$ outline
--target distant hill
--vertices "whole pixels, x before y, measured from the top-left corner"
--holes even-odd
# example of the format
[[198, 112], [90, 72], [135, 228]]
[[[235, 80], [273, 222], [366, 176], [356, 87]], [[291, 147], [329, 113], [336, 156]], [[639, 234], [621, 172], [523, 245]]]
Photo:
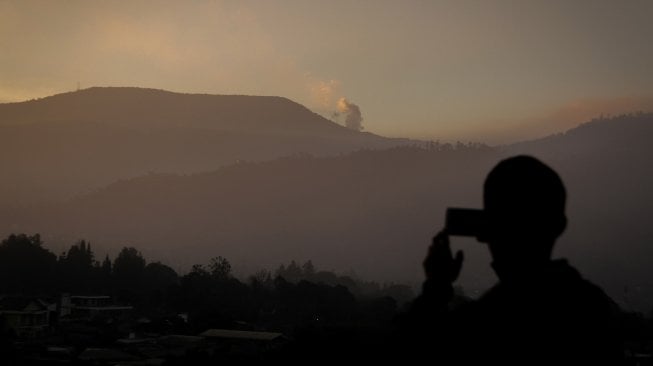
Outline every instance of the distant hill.
[[186, 174], [212, 170], [239, 160], [266, 160], [297, 153], [324, 155], [344, 153], [364, 148], [385, 148], [408, 142], [401, 139], [390, 139], [345, 128], [314, 113], [301, 105], [281, 97], [183, 94], [151, 89], [131, 88], [91, 88], [25, 102], [0, 104], [0, 170], [4, 173], [0, 185], [0, 204], [10, 204], [64, 199], [99, 188], [117, 180], [140, 176], [149, 172]]
[[150, 128], [173, 127], [204, 128], [212, 130], [263, 133], [292, 133], [322, 136], [355, 136], [359, 134], [334, 123], [312, 112], [303, 106], [285, 98], [268, 96], [220, 95], [175, 93], [163, 90], [127, 87], [94, 87], [73, 92], [60, 94], [40, 99], [19, 103], [0, 104], [0, 126], [6, 126], [79, 122], [108, 124], [113, 126], [146, 127]]
[[644, 310], [650, 311], [653, 306], [653, 271], [649, 260], [653, 257], [653, 228], [650, 224], [653, 211], [653, 166], [651, 162], [653, 155], [653, 113], [640, 113], [601, 119], [596, 119], [564, 133], [533, 141], [512, 146], [506, 150], [506, 154], [521, 152], [543, 157], [559, 170], [567, 185], [569, 197], [568, 207], [569, 227], [560, 245], [558, 253], [571, 257], [580, 267], [607, 287], [616, 300], [638, 307], [645, 303]]
[[[2, 234], [12, 231], [40, 232], [54, 245], [64, 246], [79, 238], [90, 239], [97, 250], [109, 250], [115, 254], [119, 246], [133, 245], [142, 249], [149, 258], [159, 259], [184, 268], [218, 254], [229, 258], [243, 273], [263, 267], [271, 268], [291, 259], [311, 260], [321, 267], [342, 270], [352, 269], [368, 278], [418, 282], [422, 277], [420, 264], [432, 235], [442, 226], [444, 210], [449, 206], [481, 207], [482, 183], [489, 170], [503, 157], [524, 153], [538, 156], [557, 170], [567, 185], [569, 228], [559, 244], [556, 254], [567, 257], [592, 279], [605, 286], [618, 302], [640, 308], [653, 306], [653, 278], [649, 261], [653, 256], [653, 229], [649, 223], [653, 213], [653, 177], [650, 160], [653, 155], [653, 113], [591, 121], [568, 132], [533, 141], [502, 147], [431, 145], [420, 147], [398, 147], [376, 151], [364, 151], [333, 157], [293, 156], [266, 162], [243, 162], [205, 173], [188, 175], [168, 175], [154, 174], [115, 183], [95, 192], [62, 204], [4, 213]], [[454, 245], [467, 251], [462, 283], [470, 291], [486, 287], [494, 281], [486, 248], [471, 240], [455, 239]]]

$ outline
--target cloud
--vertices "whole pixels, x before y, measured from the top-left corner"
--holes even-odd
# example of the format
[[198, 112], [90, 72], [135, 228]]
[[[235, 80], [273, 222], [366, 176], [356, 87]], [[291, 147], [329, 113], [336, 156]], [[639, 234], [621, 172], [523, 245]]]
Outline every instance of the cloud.
[[336, 103], [336, 99], [340, 94], [341, 82], [333, 79], [325, 81], [316, 79], [309, 74], [307, 83], [310, 95], [310, 99], [313, 106], [317, 107], [325, 111], [332, 111]]
[[88, 3], [72, 1], [69, 7], [56, 3], [0, 2], [0, 44], [4, 46], [0, 58], [0, 99], [4, 101], [17, 101], [45, 96], [75, 89], [78, 81], [83, 87], [96, 86], [136, 86], [158, 88], [175, 91], [222, 94], [280, 95], [310, 106], [332, 111], [335, 100], [340, 94], [340, 82], [311, 75], [305, 67], [298, 65], [295, 57], [284, 50], [282, 40], [274, 38], [258, 17], [258, 12], [248, 4], [218, 1], [192, 2], [163, 1], [155, 6], [149, 1]]

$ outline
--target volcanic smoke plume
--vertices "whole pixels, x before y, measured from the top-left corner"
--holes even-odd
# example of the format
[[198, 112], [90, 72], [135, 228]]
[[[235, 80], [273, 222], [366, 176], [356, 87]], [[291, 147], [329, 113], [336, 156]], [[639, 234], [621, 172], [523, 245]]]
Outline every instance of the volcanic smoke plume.
[[360, 131], [363, 129], [362, 124], [363, 119], [361, 114], [360, 109], [356, 104], [349, 102], [346, 98], [342, 97], [337, 101], [337, 110], [336, 115], [343, 114], [345, 115], [345, 126], [350, 129]]

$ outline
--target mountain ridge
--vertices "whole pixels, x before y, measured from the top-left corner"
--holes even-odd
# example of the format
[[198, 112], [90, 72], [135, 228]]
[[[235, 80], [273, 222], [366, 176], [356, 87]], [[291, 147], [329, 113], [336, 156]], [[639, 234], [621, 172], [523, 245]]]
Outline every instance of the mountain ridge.
[[[446, 144], [395, 147], [382, 150], [364, 150], [332, 157], [319, 157], [303, 154], [262, 162], [241, 162], [210, 172], [186, 175], [152, 175], [120, 182], [62, 204], [5, 217], [3, 234], [12, 231], [41, 232], [46, 239], [64, 244], [82, 238], [93, 241], [95, 247], [115, 252], [122, 245], [135, 245], [151, 258], [175, 261], [178, 266], [187, 267], [215, 255], [225, 256], [246, 273], [262, 267], [272, 268], [291, 259], [312, 260], [324, 267], [345, 271], [352, 268], [364, 277], [392, 281], [420, 281], [420, 264], [430, 238], [443, 223], [444, 209], [449, 206], [480, 207], [483, 181], [488, 171], [502, 158], [519, 154], [535, 155], [558, 171], [567, 187], [569, 227], [557, 246], [556, 254], [569, 258], [591, 279], [602, 285], [615, 297], [625, 285], [642, 289], [644, 307], [652, 305], [653, 281], [647, 276], [653, 236], [646, 218], [653, 216], [653, 175], [647, 167], [653, 152], [645, 133], [653, 124], [653, 113], [627, 118], [629, 128], [623, 128], [620, 119], [587, 125], [567, 135], [551, 136], [546, 145], [540, 142], [501, 148], [461, 145], [458, 149]], [[468, 255], [461, 282], [471, 290], [487, 287], [492, 281], [488, 255], [483, 246], [470, 240], [455, 239]], [[590, 146], [579, 146], [579, 141], [594, 141]], [[616, 134], [621, 143], [614, 144]]]
[[[314, 134], [329, 134], [340, 133], [353, 136], [356, 132], [318, 115], [302, 105], [284, 97], [275, 96], [227, 95], [180, 93], [157, 89], [130, 87], [93, 87], [23, 102], [0, 104], [0, 125], [18, 125], [55, 122], [72, 122], [131, 123], [136, 122], [141, 127], [183, 126], [238, 131], [273, 131], [277, 129], [298, 129], [308, 133], [307, 125], [315, 129]], [[301, 124], [296, 121], [286, 125], [274, 125], [269, 122], [280, 123], [279, 117], [289, 119], [298, 118], [300, 114]]]
[[[14, 232], [41, 233], [49, 244], [64, 247], [81, 238], [93, 241], [95, 249], [114, 253], [123, 245], [137, 246], [149, 258], [174, 261], [186, 268], [211, 256], [223, 254], [246, 273], [263, 267], [272, 268], [291, 259], [312, 260], [322, 267], [343, 270], [354, 269], [364, 277], [392, 281], [420, 281], [420, 265], [429, 239], [443, 222], [444, 209], [449, 206], [480, 207], [484, 176], [500, 158], [520, 154], [536, 155], [557, 170], [568, 187], [570, 225], [556, 250], [617, 297], [625, 285], [643, 289], [640, 304], [653, 305], [653, 282], [648, 274], [653, 236], [646, 218], [653, 216], [653, 176], [650, 167], [653, 114], [640, 114], [595, 120], [567, 131], [532, 141], [497, 147], [390, 139], [344, 129], [296, 104], [277, 97], [243, 98], [238, 100], [267, 100], [274, 106], [291, 106], [280, 115], [305, 116], [288, 122], [279, 117], [268, 124], [283, 128], [258, 130], [251, 125], [234, 123], [249, 118], [241, 114], [213, 129], [202, 124], [225, 121], [210, 117], [179, 124], [192, 102], [177, 111], [144, 121], [128, 108], [117, 112], [116, 117], [93, 122], [83, 118], [44, 122], [0, 126], [0, 167], [5, 175], [0, 182], [0, 236]], [[487, 252], [475, 242], [459, 240], [468, 255], [461, 281], [472, 292], [493, 282]], [[149, 111], [163, 99], [142, 103], [138, 99], [134, 108]], [[136, 90], [142, 93], [178, 97], [175, 93]], [[0, 121], [7, 121], [4, 106], [0, 104]], [[291, 128], [300, 123], [310, 130]], [[97, 89], [91, 93], [117, 90]]]
[[225, 96], [202, 94], [183, 94], [153, 89], [108, 87], [87, 89], [20, 103], [0, 104], [0, 167], [6, 176], [0, 183], [0, 204], [66, 199], [109, 184], [115, 180], [134, 177], [152, 172], [185, 174], [213, 170], [240, 160], [262, 161], [296, 153], [308, 153], [316, 155], [333, 155], [368, 148], [384, 148], [409, 143], [407, 139], [392, 139], [348, 129], [318, 115], [301, 105], [282, 97], [242, 96]]

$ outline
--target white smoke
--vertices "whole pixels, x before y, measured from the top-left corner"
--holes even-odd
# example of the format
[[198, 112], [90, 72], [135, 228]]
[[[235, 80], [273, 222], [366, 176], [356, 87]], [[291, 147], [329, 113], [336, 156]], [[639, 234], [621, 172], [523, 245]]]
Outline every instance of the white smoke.
[[342, 97], [337, 101], [336, 107], [336, 111], [334, 114], [335, 118], [340, 115], [345, 115], [345, 126], [350, 129], [360, 131], [363, 129], [362, 123], [363, 119], [359, 106], [356, 105], [356, 104], [349, 102], [346, 98]]

